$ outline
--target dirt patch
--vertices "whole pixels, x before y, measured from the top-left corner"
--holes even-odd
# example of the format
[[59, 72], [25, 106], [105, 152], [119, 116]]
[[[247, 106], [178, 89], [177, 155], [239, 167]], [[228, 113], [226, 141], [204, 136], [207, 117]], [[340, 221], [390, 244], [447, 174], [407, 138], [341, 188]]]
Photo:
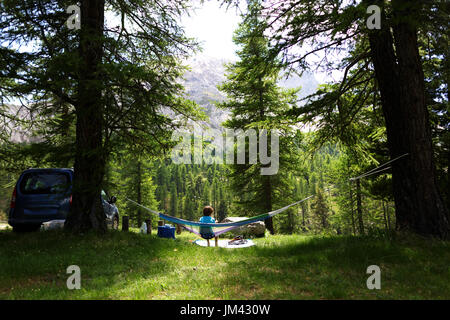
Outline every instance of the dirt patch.
[[8, 296], [13, 291], [18, 288], [22, 289], [25, 288], [38, 288], [38, 287], [51, 284], [61, 286], [66, 283], [64, 283], [62, 278], [51, 274], [39, 276], [32, 276], [28, 278], [22, 279], [18, 279], [14, 280], [0, 288], [0, 295], [4, 295]]

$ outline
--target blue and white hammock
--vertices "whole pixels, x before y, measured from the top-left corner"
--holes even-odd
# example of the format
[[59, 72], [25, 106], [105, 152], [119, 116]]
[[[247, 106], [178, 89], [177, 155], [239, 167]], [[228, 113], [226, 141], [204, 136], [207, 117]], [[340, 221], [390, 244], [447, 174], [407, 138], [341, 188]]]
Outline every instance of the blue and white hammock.
[[[286, 210], [291, 207], [309, 199], [315, 195], [311, 195], [311, 196], [288, 205], [282, 208], [266, 213], [255, 216], [241, 221], [228, 223], [203, 223], [185, 220], [167, 215], [153, 210], [139, 204], [132, 200], [127, 198], [127, 200], [163, 219], [180, 225], [187, 230], [196, 234], [203, 238], [208, 239], [218, 236], [221, 234], [240, 227], [254, 222], [261, 221], [274, 216]], [[409, 155], [409, 153], [406, 153], [391, 160], [357, 177], [350, 178], [351, 181], [356, 180], [375, 174], [376, 174], [391, 168], [389, 167], [382, 169], [384, 167], [388, 164]]]
[[251, 223], [264, 220], [274, 216], [296, 205], [313, 197], [313, 195], [306, 198], [288, 205], [279, 209], [252, 217], [247, 219], [235, 222], [225, 223], [203, 223], [186, 220], [164, 214], [143, 206], [132, 200], [127, 198], [127, 200], [159, 217], [160, 218], [182, 226], [185, 229], [200, 236], [205, 239], [210, 239], [218, 236], [221, 234]]

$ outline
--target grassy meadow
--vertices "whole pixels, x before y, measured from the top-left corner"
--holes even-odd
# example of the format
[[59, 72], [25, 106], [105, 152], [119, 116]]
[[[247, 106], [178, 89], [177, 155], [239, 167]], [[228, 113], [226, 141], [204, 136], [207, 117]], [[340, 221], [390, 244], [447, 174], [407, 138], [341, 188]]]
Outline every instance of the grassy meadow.
[[[160, 239], [155, 234], [143, 235], [134, 230], [130, 232], [112, 231], [102, 236], [93, 234], [73, 235], [58, 231], [17, 234], [9, 230], [0, 230], [0, 299], [237, 299], [450, 299], [450, 243], [408, 236], [394, 240], [366, 237], [331, 237], [288, 235], [278, 235], [255, 239], [256, 246], [241, 249], [207, 248], [191, 244], [198, 237], [188, 233], [177, 234], [177, 239]], [[70, 265], [78, 265], [81, 269], [81, 290], [69, 290], [66, 286], [67, 275], [66, 268]], [[381, 268], [381, 290], [368, 290], [366, 284], [368, 266], [374, 264]]]

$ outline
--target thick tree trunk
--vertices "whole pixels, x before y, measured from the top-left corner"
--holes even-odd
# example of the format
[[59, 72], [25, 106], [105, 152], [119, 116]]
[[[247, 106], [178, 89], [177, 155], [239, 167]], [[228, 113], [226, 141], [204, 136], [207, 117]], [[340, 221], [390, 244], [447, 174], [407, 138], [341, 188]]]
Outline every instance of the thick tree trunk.
[[450, 233], [450, 228], [447, 209], [439, 193], [436, 179], [432, 148], [431, 134], [428, 111], [425, 102], [424, 77], [418, 49], [417, 36], [417, 31], [413, 23], [417, 21], [416, 14], [418, 2], [409, 2], [405, 0], [393, 0], [393, 13], [396, 20], [392, 26], [393, 38], [387, 21], [382, 19], [382, 29], [369, 32], [369, 37], [372, 59], [381, 95], [382, 106], [386, 124], [388, 143], [391, 159], [407, 153], [408, 156], [392, 163], [393, 185], [396, 214], [396, 226], [398, 230], [409, 230], [423, 235], [447, 238]]
[[76, 232], [84, 232], [92, 229], [102, 232], [106, 231], [106, 222], [101, 200], [101, 186], [104, 174], [106, 161], [103, 146], [102, 134], [103, 130], [103, 115], [101, 73], [100, 68], [103, 54], [102, 43], [104, 20], [104, 0], [82, 0], [81, 5], [81, 17], [80, 44], [79, 48], [81, 65], [79, 70], [78, 103], [75, 107], [77, 119], [76, 128], [76, 152], [74, 168], [73, 195], [73, 202], [65, 224], [66, 229]]

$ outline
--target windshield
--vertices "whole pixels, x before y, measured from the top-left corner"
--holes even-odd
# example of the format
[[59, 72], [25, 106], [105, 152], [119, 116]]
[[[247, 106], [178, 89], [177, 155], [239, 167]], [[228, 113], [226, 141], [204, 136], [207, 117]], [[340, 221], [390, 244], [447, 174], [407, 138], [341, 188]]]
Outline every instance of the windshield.
[[64, 173], [50, 173], [34, 172], [30, 172], [25, 174], [20, 184], [20, 192], [26, 194], [57, 194], [62, 193], [68, 189], [70, 185], [70, 179], [68, 174]]

